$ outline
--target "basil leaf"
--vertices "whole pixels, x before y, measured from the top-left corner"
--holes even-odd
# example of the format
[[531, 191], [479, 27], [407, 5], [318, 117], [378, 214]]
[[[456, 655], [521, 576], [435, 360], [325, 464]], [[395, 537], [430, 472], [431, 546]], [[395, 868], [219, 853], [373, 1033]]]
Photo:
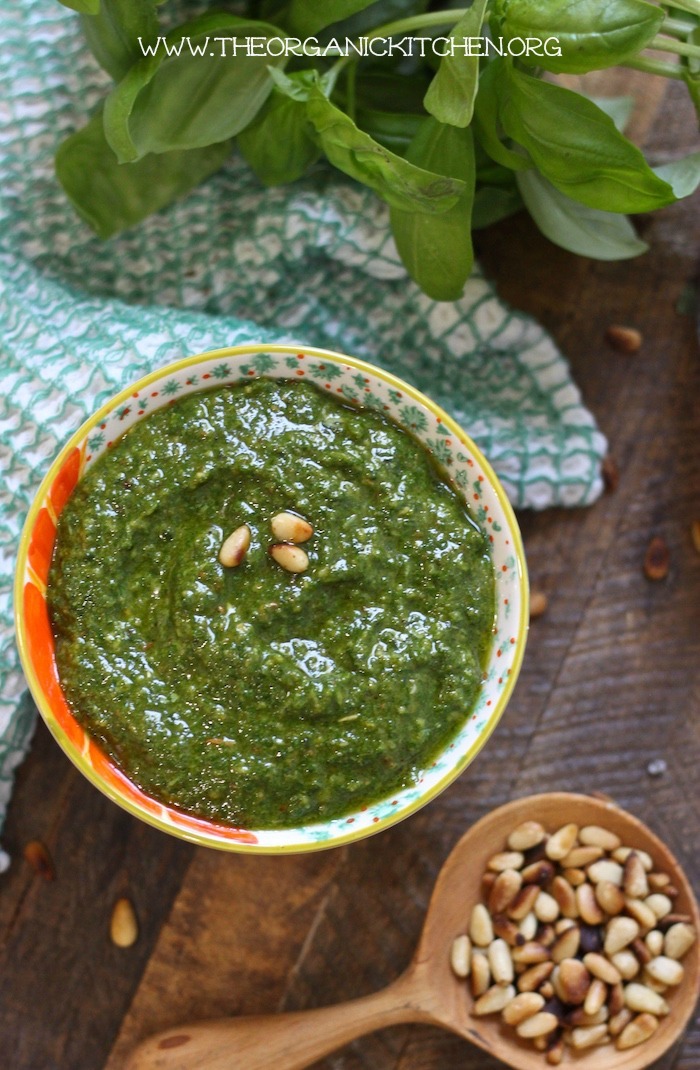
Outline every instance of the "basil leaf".
[[65, 7], [83, 14], [93, 15], [98, 13], [100, 6], [100, 0], [58, 0]]
[[681, 199], [694, 193], [700, 184], [700, 152], [696, 152], [678, 160], [653, 168], [655, 174], [672, 187], [675, 197]]
[[356, 117], [358, 126], [386, 148], [403, 156], [406, 152], [411, 141], [416, 135], [424, 117], [418, 114], [402, 113], [391, 111], [381, 111], [373, 109], [358, 108]]
[[471, 236], [471, 214], [474, 195], [475, 169], [473, 137], [471, 130], [443, 124], [431, 117], [425, 120], [408, 150], [407, 159], [421, 167], [437, 170], [464, 183], [464, 190], [452, 208], [438, 216], [430, 216], [422, 212], [407, 212], [392, 208], [390, 214], [391, 228], [400, 256], [411, 277], [430, 298], [440, 301], [451, 301], [460, 297], [473, 265], [473, 252]]
[[635, 102], [633, 97], [627, 96], [621, 96], [619, 97], [606, 98], [590, 97], [588, 98], [602, 111], [611, 118], [617, 129], [623, 133], [628, 124], [634, 109]]
[[582, 205], [566, 196], [534, 170], [517, 174], [516, 179], [525, 205], [543, 234], [556, 244], [576, 254], [603, 260], [627, 259], [639, 255], [648, 249], [647, 244], [638, 238], [632, 225], [625, 215], [602, 211]]
[[[273, 58], [262, 47], [260, 56], [243, 54], [233, 58], [230, 47], [217, 42], [216, 37], [243, 39], [247, 37], [278, 38], [285, 35], [273, 26], [224, 14], [203, 16], [172, 31], [164, 40], [180, 52], [169, 56], [162, 43], [155, 56], [145, 58], [134, 65], [106, 99], [104, 115], [106, 136], [120, 162], [133, 161], [147, 154], [202, 147], [227, 139], [237, 134], [251, 122], [272, 89], [269, 67], [284, 63], [284, 57]], [[228, 54], [221, 55], [222, 48], [228, 48]]]
[[589, 100], [565, 88], [546, 82], [508, 66], [504, 68], [500, 83], [499, 116], [505, 132], [526, 150], [537, 168], [557, 189], [583, 204], [606, 211], [627, 213], [644, 212], [672, 203], [676, 199], [672, 187], [653, 172], [638, 149], [619, 132], [610, 118]]
[[506, 188], [485, 186], [478, 189], [475, 194], [471, 222], [472, 230], [482, 229], [512, 215], [523, 208], [523, 201], [517, 188]]
[[155, 10], [155, 0], [101, 0], [101, 5], [97, 14], [90, 16], [82, 15], [81, 20], [83, 32], [90, 49], [100, 65], [114, 78], [118, 80], [143, 56], [139, 43], [139, 37], [150, 44], [158, 34], [159, 25]]
[[101, 238], [107, 238], [137, 223], [189, 191], [220, 167], [231, 151], [231, 142], [224, 142], [205, 148], [147, 156], [135, 163], [120, 165], [105, 138], [101, 113], [97, 113], [85, 127], [69, 136], [60, 146], [56, 154], [56, 173], [61, 184], [76, 210]]
[[319, 149], [311, 134], [304, 103], [273, 90], [264, 107], [249, 126], [238, 137], [238, 143], [244, 157], [260, 181], [268, 187], [294, 181], [303, 175], [311, 164], [317, 160], [320, 154]]
[[330, 162], [340, 170], [371, 188], [392, 207], [410, 211], [416, 209], [420, 211], [434, 213], [448, 210], [455, 204], [465, 188], [462, 181], [418, 166], [386, 149], [366, 133], [358, 128], [351, 118], [331, 103], [318, 85], [312, 92], [307, 103], [307, 114], [316, 132], [318, 142]]
[[[645, 47], [657, 33], [664, 19], [665, 11], [656, 5], [640, 0], [570, 0], [565, 3], [554, 0], [499, 0], [494, 16], [495, 36], [502, 36], [505, 42], [527, 39], [531, 49], [534, 42], [540, 42], [537, 54], [533, 50], [520, 56], [522, 62], [554, 72], [581, 73], [622, 63]], [[561, 56], [547, 53], [560, 50]]]
[[504, 62], [499, 59], [488, 63], [481, 73], [474, 111], [474, 127], [480, 146], [494, 161], [511, 170], [522, 170], [532, 165], [526, 156], [504, 145], [501, 139], [503, 130], [499, 116], [500, 116]]
[[363, 10], [371, 5], [374, 0], [323, 0], [323, 4], [315, 0], [292, 0], [289, 8], [288, 19], [289, 25], [292, 31], [304, 35], [311, 35], [328, 26]]
[[[459, 127], [467, 127], [472, 118], [479, 77], [479, 57], [457, 53], [453, 55], [448, 53], [442, 58], [437, 72], [425, 96], [424, 103], [426, 110], [441, 122]], [[483, 23], [488, 0], [474, 0], [473, 5], [457, 23], [449, 35], [451, 39], [478, 37]]]

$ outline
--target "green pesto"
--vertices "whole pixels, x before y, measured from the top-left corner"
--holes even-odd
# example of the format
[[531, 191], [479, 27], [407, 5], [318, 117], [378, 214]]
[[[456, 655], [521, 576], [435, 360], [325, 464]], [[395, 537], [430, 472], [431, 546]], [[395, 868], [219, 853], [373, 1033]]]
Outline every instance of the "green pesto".
[[[494, 577], [488, 542], [453, 489], [441, 478], [424, 447], [379, 413], [347, 406], [307, 384], [258, 379], [246, 384], [189, 395], [141, 420], [89, 469], [61, 514], [47, 592], [60, 678], [73, 713], [138, 785], [154, 796], [191, 813], [250, 828], [285, 827], [337, 817], [410, 785], [463, 724], [474, 702], [491, 638], [494, 615]], [[286, 573], [269, 555], [271, 517], [284, 510], [296, 511], [313, 525], [307, 572]], [[251, 547], [240, 567], [224, 568], [217, 557], [223, 540], [243, 522], [252, 529]]]

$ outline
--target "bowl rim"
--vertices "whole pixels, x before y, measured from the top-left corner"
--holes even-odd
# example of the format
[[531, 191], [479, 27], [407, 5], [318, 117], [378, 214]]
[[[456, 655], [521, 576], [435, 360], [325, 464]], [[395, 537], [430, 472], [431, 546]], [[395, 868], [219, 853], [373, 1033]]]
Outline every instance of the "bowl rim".
[[[495, 472], [469, 434], [430, 397], [393, 373], [369, 362], [340, 352], [293, 342], [245, 343], [201, 352], [159, 366], [112, 395], [70, 435], [54, 458], [35, 493], [21, 532], [16, 562], [13, 595], [16, 644], [27, 684], [43, 720], [65, 754], [96, 788], [132, 815], [165, 832], [198, 845], [240, 853], [265, 854], [303, 853], [334, 848], [377, 834], [410, 816], [435, 798], [461, 775], [487, 742], [506, 708], [521, 670], [529, 627], [529, 587], [524, 545], [515, 513]], [[399, 809], [380, 818], [374, 825], [349, 827], [347, 832], [324, 839], [282, 844], [261, 844], [222, 838], [218, 829], [233, 827], [204, 817], [196, 819], [207, 831], [174, 826], [104, 780], [57, 722], [34, 668], [27, 644], [23, 592], [27, 571], [29, 546], [38, 516], [50, 489], [67, 458], [114, 409], [165, 376], [179, 373], [206, 360], [233, 358], [264, 353], [289, 355], [301, 353], [347, 366], [374, 377], [405, 394], [426, 408], [467, 447], [482, 469], [503, 511], [511, 535], [520, 603], [516, 631], [516, 643], [510, 673], [479, 735], [454, 765], [436, 783]], [[134, 784], [126, 774], [118, 770], [126, 785]], [[201, 390], [216, 389], [216, 384], [206, 384]], [[330, 820], [314, 823], [322, 828]]]

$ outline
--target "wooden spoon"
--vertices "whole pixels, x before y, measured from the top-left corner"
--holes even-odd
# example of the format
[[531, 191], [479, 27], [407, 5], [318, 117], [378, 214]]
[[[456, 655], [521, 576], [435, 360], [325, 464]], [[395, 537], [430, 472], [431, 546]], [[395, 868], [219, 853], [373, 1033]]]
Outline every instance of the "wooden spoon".
[[[379, 992], [340, 1005], [306, 1011], [206, 1021], [166, 1030], [144, 1042], [133, 1052], [126, 1070], [300, 1070], [363, 1034], [398, 1023], [421, 1022], [444, 1027], [517, 1070], [546, 1070], [546, 1058], [499, 1021], [501, 1016], [475, 1017], [472, 1013], [472, 1000], [467, 984], [455, 977], [449, 964], [453, 937], [466, 930], [472, 905], [481, 898], [481, 879], [489, 857], [503, 848], [508, 834], [523, 820], [537, 820], [552, 832], [564, 824], [601, 825], [618, 834], [624, 844], [640, 848], [652, 855], [656, 869], [668, 873], [679, 893], [673, 911], [689, 914], [700, 934], [700, 914], [687, 879], [673, 855], [644, 824], [609, 801], [568, 793], [549, 793], [515, 800], [487, 815], [468, 830], [456, 845], [439, 874], [417, 950], [407, 970], [395, 982]], [[617, 1051], [612, 1044], [585, 1049], [575, 1054], [575, 1070], [642, 1070], [656, 1060], [676, 1041], [686, 1025], [697, 1001], [700, 957], [697, 941], [683, 959], [685, 974], [682, 984], [667, 996], [672, 1009], [649, 1040], [635, 1048]]]

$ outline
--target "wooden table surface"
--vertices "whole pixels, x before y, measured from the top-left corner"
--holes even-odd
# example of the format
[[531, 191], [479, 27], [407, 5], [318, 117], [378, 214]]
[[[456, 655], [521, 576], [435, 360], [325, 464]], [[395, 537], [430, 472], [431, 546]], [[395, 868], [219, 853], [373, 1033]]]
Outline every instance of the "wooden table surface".
[[[548, 613], [533, 623], [522, 673], [506, 714], [482, 754], [460, 779], [420, 813], [373, 838], [343, 848], [297, 857], [245, 857], [188, 846], [133, 819], [95, 790], [68, 762], [41, 724], [19, 775], [3, 838], [14, 864], [0, 879], [0, 1066], [18, 1070], [120, 1070], [133, 1043], [153, 1031], [196, 1018], [317, 1006], [369, 993], [392, 980], [409, 961], [439, 866], [464, 830], [480, 816], [511, 798], [545, 790], [603, 791], [647, 822], [670, 845], [693, 881], [700, 875], [700, 554], [691, 539], [691, 521], [700, 519], [700, 370], [694, 301], [700, 248], [700, 211], [697, 199], [664, 210], [640, 225], [653, 250], [641, 259], [613, 264], [578, 259], [547, 243], [522, 216], [480, 236], [479, 255], [507, 300], [540, 318], [570, 358], [577, 383], [607, 437], [619, 471], [619, 484], [588, 509], [520, 516], [533, 587], [549, 596]], [[424, 1026], [405, 1026], [368, 1036], [318, 1065], [328, 1070], [494, 1070], [500, 1065], [452, 1035]], [[696, 124], [681, 87], [646, 79], [634, 133], [659, 163], [697, 145]], [[140, 938], [129, 950], [113, 947], [108, 934], [112, 906], [120, 895], [133, 900], [140, 924]], [[667, 579], [650, 583], [641, 570], [646, 547], [655, 534], [667, 540], [672, 561]], [[643, 347], [631, 357], [612, 350], [603, 339], [610, 323], [632, 324], [643, 333]], [[700, 1027], [660, 1064], [664, 1070], [696, 1070], [700, 1065]], [[46, 882], [22, 859], [23, 846], [33, 838], [45, 842], [55, 863], [56, 879]], [[615, 75], [606, 77], [605, 89], [615, 88]], [[619, 75], [621, 89], [635, 78]]]

